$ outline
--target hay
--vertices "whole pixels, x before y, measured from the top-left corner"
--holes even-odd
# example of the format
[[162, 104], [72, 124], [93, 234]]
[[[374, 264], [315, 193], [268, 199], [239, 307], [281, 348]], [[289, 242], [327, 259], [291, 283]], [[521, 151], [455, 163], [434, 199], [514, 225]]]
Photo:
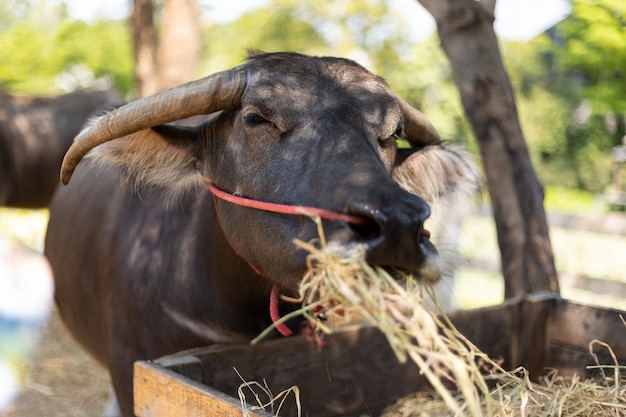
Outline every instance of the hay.
[[[565, 416], [586, 416], [590, 417], [603, 416], [626, 417], [626, 391], [623, 386], [619, 388], [620, 382], [612, 384], [612, 379], [580, 380], [577, 376], [566, 378], [559, 376], [556, 370], [551, 370], [540, 383], [531, 383], [526, 376], [522, 377], [509, 373], [495, 376], [500, 384], [489, 393], [489, 397], [481, 402], [484, 410], [486, 401], [491, 401], [496, 403], [490, 414], [485, 411], [484, 416], [526, 416], [530, 417]], [[455, 415], [439, 397], [422, 393], [418, 393], [402, 399], [387, 408], [380, 416], [393, 417], [446, 417]]]
[[[440, 318], [425, 306], [422, 288], [414, 277], [397, 271], [402, 277], [403, 285], [385, 269], [367, 264], [364, 257], [347, 259], [327, 250], [321, 226], [318, 221], [319, 241], [315, 244], [296, 241], [297, 246], [308, 251], [308, 270], [300, 285], [300, 293], [303, 299], [303, 313], [318, 332], [332, 332], [312, 311], [321, 311], [327, 314], [357, 314], [366, 322], [379, 328], [385, 335], [399, 361], [404, 362], [409, 359], [415, 362], [444, 402], [447, 408], [458, 415], [482, 416], [481, 395], [489, 391], [478, 364], [480, 359], [487, 361], [486, 357], [448, 323], [443, 323]], [[455, 385], [454, 391], [462, 393], [461, 397], [455, 396], [446, 383]], [[497, 364], [493, 363], [494, 369], [504, 372]]]
[[[259, 410], [268, 411], [277, 416], [278, 416], [283, 405], [288, 398], [289, 394], [293, 394], [297, 409], [297, 416], [301, 417], [301, 408], [299, 390], [298, 386], [293, 386], [274, 395], [264, 379], [262, 384], [257, 381], [246, 381], [237, 369], [233, 368], [238, 377], [242, 382], [238, 388], [238, 394], [243, 412], [243, 417], [249, 417], [250, 411]], [[254, 397], [254, 405], [250, 405], [246, 398], [246, 390]]]
[[295, 241], [298, 247], [309, 252], [308, 269], [299, 288], [304, 307], [298, 312], [307, 318], [318, 335], [333, 332], [323, 319], [329, 315], [357, 314], [367, 323], [377, 327], [383, 332], [400, 362], [414, 361], [433, 387], [434, 394], [421, 393], [405, 399], [390, 407], [385, 416], [523, 416], [626, 416], [626, 382], [620, 374], [626, 367], [620, 366], [610, 347], [599, 341], [594, 341], [590, 347], [591, 355], [596, 344], [608, 349], [614, 359], [614, 364], [606, 366], [597, 365], [605, 374], [601, 381], [581, 381], [576, 377], [568, 379], [558, 376], [556, 372], [549, 373], [540, 384], [531, 382], [525, 368], [507, 371], [481, 351], [457, 331], [441, 310], [434, 311], [425, 305], [425, 295], [434, 298], [428, 287], [422, 287], [416, 278], [401, 271], [394, 271], [394, 277], [383, 268], [367, 265], [364, 256], [356, 259], [346, 259], [328, 250], [321, 227], [321, 221], [317, 220], [320, 239], [314, 242]]

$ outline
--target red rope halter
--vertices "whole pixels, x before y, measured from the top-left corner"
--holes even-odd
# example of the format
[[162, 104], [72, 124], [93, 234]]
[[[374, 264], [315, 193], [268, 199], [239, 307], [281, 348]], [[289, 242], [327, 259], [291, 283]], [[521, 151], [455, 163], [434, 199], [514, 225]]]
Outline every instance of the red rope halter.
[[[291, 215], [314, 216], [319, 216], [322, 220], [343, 221], [350, 224], [359, 225], [363, 225], [367, 222], [365, 219], [320, 208], [304, 206], [283, 204], [267, 202], [234, 195], [221, 189], [209, 181], [208, 186], [214, 197], [236, 205], [271, 212]], [[280, 292], [280, 288], [278, 284], [274, 283], [272, 289], [270, 299], [270, 316], [278, 331], [284, 336], [290, 336], [293, 332], [283, 323], [279, 323], [280, 317], [278, 310], [278, 301]], [[255, 266], [248, 261], [238, 253], [238, 255], [247, 262], [254, 271], [261, 275], [265, 275]], [[231, 247], [237, 252], [234, 248], [231, 243]], [[217, 212], [217, 205], [215, 209]]]
[[213, 184], [209, 182], [208, 186], [213, 195], [223, 200], [240, 206], [257, 209], [270, 212], [293, 215], [312, 216], [318, 216], [322, 219], [326, 220], [343, 221], [350, 224], [359, 225], [363, 225], [367, 222], [365, 219], [320, 208], [305, 206], [274, 203], [238, 196], [222, 190]]

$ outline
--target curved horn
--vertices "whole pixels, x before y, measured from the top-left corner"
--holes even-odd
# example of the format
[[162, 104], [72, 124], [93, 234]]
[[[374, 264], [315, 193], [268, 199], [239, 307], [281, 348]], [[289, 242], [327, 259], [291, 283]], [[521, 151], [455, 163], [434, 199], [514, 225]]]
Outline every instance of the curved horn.
[[417, 145], [427, 145], [441, 142], [440, 136], [436, 129], [432, 124], [420, 111], [413, 107], [401, 98], [397, 96], [401, 109], [405, 117], [405, 123], [404, 127], [407, 139], [410, 143]]
[[61, 169], [61, 180], [64, 185], [68, 183], [76, 166], [87, 152], [99, 145], [114, 139], [128, 135], [147, 128], [201, 114], [209, 114], [220, 110], [238, 107], [247, 82], [246, 72], [243, 65], [229, 70], [213, 74], [198, 80], [192, 81], [173, 88], [161, 91], [145, 98], [134, 101], [110, 112], [96, 121], [93, 125], [81, 132], [76, 138], [64, 158]]

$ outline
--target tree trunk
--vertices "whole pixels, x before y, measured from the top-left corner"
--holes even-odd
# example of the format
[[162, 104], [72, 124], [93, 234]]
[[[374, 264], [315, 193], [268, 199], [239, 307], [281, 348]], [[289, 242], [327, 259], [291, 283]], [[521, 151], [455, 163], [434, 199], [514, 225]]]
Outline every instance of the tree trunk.
[[197, 0], [166, 0], [163, 6], [157, 59], [159, 71], [159, 85], [160, 89], [170, 88], [196, 78], [201, 55], [201, 33], [199, 21], [200, 13]]
[[199, 20], [200, 13], [197, 0], [165, 0], [161, 14], [158, 41], [155, 32], [155, 0], [134, 0], [134, 5], [131, 17], [136, 64], [135, 69], [140, 97], [144, 97], [160, 90], [178, 85], [196, 78], [201, 54], [201, 34]]
[[418, 0], [436, 19], [442, 46], [450, 61], [456, 83], [459, 88], [462, 102], [479, 145], [495, 220], [505, 285], [505, 298], [511, 298], [538, 291], [560, 292], [543, 204], [543, 189], [532, 166], [519, 121], [513, 93], [508, 76], [504, 68], [493, 26], [493, 13], [496, 1], [454, 0]]
[[154, 0], [135, 0], [131, 15], [131, 23], [133, 35], [133, 40], [135, 60], [135, 73], [137, 81], [139, 97], [144, 97], [158, 91], [158, 76], [156, 70], [156, 41], [153, 16], [154, 14]]

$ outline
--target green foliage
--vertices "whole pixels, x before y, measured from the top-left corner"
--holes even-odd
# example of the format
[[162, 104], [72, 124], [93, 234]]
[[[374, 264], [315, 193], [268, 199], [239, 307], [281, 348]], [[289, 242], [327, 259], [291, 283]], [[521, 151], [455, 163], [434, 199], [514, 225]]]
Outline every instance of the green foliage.
[[[593, 2], [586, 0], [573, 0], [573, 14], [556, 28], [556, 46], [553, 50], [555, 62], [562, 68], [564, 76], [576, 82], [560, 86], [565, 89], [574, 89], [579, 96], [590, 103], [593, 109], [593, 113], [605, 115], [611, 112], [618, 114], [626, 112], [626, 50], [626, 2], [619, 0], [598, 0]], [[619, 140], [626, 131], [623, 120], [620, 127], [609, 133], [614, 135], [614, 142]]]
[[[0, 56], [5, 57], [0, 63], [0, 89], [11, 94], [42, 95], [61, 92], [57, 82], [59, 75], [71, 75], [73, 67], [80, 66], [89, 74], [93, 74], [94, 79], [110, 80], [114, 88], [125, 94], [134, 86], [133, 71], [132, 46], [129, 29], [125, 22], [107, 21], [100, 21], [90, 24], [84, 22], [67, 20], [64, 7], [46, 8], [46, 2], [12, 1], [17, 6], [13, 9], [13, 15], [2, 14], [6, 24], [0, 32]], [[6, 11], [7, 3], [3, 1], [0, 5], [0, 11]]]
[[[440, 46], [438, 35], [433, 34], [427, 38], [416, 43], [392, 65], [383, 65], [381, 73], [388, 81], [393, 91], [400, 95], [423, 112], [436, 127], [444, 139], [466, 142], [471, 136], [471, 129], [466, 119], [457, 88], [452, 78], [452, 72], [448, 61]], [[478, 153], [475, 143], [469, 143], [471, 149], [474, 153]]]
[[555, 185], [546, 187], [544, 204], [547, 210], [551, 211], [567, 213], [596, 213], [601, 210], [598, 206], [598, 200], [592, 192], [561, 186]]
[[134, 77], [133, 69], [134, 63], [130, 33], [126, 22], [104, 21], [98, 21], [92, 24], [88, 24], [80, 21], [66, 21], [57, 31], [55, 40], [53, 42], [55, 46], [54, 57], [57, 68], [65, 70], [72, 66], [81, 64], [85, 65], [94, 73], [95, 77], [111, 77], [116, 90], [126, 93], [134, 86]]
[[619, 143], [626, 132], [626, 3], [620, 0], [572, 0], [572, 14], [549, 31], [526, 44], [505, 43], [503, 50], [511, 80], [516, 90], [520, 116], [534, 163], [543, 181], [548, 184], [558, 184], [594, 192], [602, 192], [609, 183], [612, 166], [610, 149]]
[[35, 28], [25, 24], [20, 24], [15, 26], [7, 33], [0, 35], [0, 56], [9, 57], [9, 59], [0, 60], [0, 88], [8, 92], [14, 92], [35, 93], [40, 90], [49, 91], [48, 87], [54, 74], [50, 70], [49, 60], [50, 52], [50, 43], [45, 34]]

